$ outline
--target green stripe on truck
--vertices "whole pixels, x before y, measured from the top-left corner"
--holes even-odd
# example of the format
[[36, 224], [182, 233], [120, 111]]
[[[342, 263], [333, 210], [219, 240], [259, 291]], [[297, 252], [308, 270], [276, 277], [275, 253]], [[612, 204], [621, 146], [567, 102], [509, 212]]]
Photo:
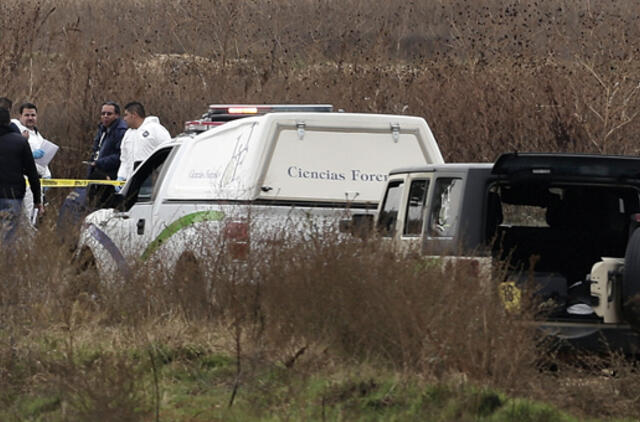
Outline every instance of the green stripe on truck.
[[142, 259], [145, 260], [149, 258], [165, 241], [180, 230], [199, 222], [210, 221], [221, 221], [225, 215], [222, 211], [202, 211], [183, 216], [169, 225], [151, 242], [142, 255]]

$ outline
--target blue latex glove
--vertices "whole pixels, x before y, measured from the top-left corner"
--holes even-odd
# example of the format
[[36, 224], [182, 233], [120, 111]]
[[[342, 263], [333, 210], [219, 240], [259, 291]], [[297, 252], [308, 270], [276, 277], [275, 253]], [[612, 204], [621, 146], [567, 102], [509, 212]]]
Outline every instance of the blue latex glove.
[[[114, 186], [116, 194], [117, 193], [119, 193], [123, 186]], [[124, 181], [127, 180], [123, 177], [119, 177], [118, 176], [117, 181]]]
[[38, 159], [42, 158], [45, 154], [44, 150], [42, 149], [37, 149], [32, 152], [33, 156], [34, 159]]

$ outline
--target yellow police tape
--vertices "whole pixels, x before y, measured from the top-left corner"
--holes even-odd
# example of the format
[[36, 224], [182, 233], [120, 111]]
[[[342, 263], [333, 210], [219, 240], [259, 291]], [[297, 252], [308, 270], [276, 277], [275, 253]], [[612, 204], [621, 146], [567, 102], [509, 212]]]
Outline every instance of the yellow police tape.
[[76, 179], [75, 179], [40, 179], [41, 187], [85, 187], [91, 184], [108, 185], [117, 186], [121, 186], [125, 184], [125, 181], [103, 180]]

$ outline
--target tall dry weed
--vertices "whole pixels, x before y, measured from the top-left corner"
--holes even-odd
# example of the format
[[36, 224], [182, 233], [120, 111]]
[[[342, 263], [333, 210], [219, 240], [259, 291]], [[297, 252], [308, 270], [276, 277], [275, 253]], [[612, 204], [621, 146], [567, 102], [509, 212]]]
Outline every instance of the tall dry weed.
[[[17, 244], [13, 257], [2, 256], [0, 284], [0, 369], [1, 402], [4, 410], [15, 408], [17, 400], [29, 394], [47, 394], [57, 400], [50, 405], [79, 417], [95, 418], [117, 405], [120, 419], [134, 418], [158, 405], [164, 355], [195, 347], [200, 353], [225, 352], [235, 359], [237, 372], [229, 396], [250, 387], [255, 373], [274, 366], [302, 374], [337, 365], [366, 364], [436, 381], [489, 385], [519, 394], [531, 395], [593, 415], [590, 406], [596, 398], [615, 392], [620, 409], [603, 404], [602, 413], [634, 416], [636, 369], [623, 359], [598, 360], [586, 367], [555, 360], [556, 372], [547, 372], [547, 350], [538, 346], [540, 336], [526, 323], [529, 314], [507, 314], [494, 285], [480, 280], [474, 266], [444, 267], [416, 256], [401, 257], [390, 252], [379, 239], [348, 239], [319, 227], [303, 238], [282, 232], [240, 261], [225, 252], [215, 237], [201, 247], [210, 249], [209, 259], [181, 267], [185, 273], [176, 274], [142, 260], [127, 279], [89, 284], [70, 257], [68, 249], [60, 247], [54, 231], [40, 230], [31, 241]], [[570, 400], [562, 398], [571, 391], [582, 391]]]

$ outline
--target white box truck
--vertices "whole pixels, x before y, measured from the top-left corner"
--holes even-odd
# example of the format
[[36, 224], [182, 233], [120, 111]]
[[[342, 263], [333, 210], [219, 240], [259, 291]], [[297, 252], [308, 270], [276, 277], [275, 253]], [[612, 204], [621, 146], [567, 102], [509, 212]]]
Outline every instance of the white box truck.
[[95, 265], [102, 276], [125, 275], [136, 259], [156, 257], [170, 268], [183, 256], [198, 257], [203, 246], [202, 233], [212, 240], [212, 233], [221, 233], [239, 257], [264, 234], [273, 229], [300, 232], [310, 219], [336, 222], [357, 213], [373, 216], [390, 170], [400, 166], [414, 166], [444, 162], [439, 148], [424, 118], [409, 116], [323, 112], [280, 112], [238, 119], [192, 136], [178, 137], [175, 142], [161, 146], [139, 166], [123, 188], [116, 208], [97, 210], [86, 217], [79, 241], [79, 255]]

